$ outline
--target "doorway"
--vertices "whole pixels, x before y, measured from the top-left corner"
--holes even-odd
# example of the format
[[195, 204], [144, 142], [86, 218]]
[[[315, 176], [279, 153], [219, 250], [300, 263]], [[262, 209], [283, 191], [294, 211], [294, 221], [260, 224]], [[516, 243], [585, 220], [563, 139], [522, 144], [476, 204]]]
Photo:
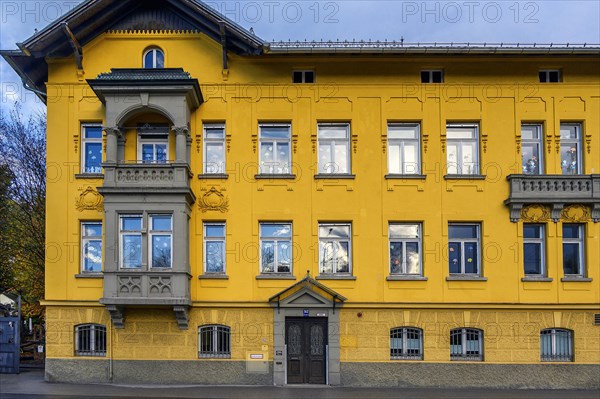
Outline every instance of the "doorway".
[[309, 318], [287, 317], [285, 325], [285, 340], [287, 348], [287, 384], [326, 384], [326, 369], [327, 355], [328, 333], [327, 327], [328, 325], [327, 318]]

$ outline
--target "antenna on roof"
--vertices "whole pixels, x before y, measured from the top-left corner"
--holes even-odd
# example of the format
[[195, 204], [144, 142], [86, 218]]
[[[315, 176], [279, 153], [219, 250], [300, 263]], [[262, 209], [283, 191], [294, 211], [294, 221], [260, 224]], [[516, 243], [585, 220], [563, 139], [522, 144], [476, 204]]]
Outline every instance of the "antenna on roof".
[[404, 43], [404, 39], [403, 36], [401, 36], [400, 43], [400, 44], [402, 47]]
[[249, 31], [252, 35], [256, 35], [255, 34], [253, 27], [250, 27]]

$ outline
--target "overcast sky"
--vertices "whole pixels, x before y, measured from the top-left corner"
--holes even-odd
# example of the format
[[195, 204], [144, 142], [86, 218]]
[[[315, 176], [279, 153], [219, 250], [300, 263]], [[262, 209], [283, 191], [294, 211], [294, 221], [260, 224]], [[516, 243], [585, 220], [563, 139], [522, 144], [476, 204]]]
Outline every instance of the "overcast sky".
[[[407, 42], [565, 43], [600, 43], [600, 0], [492, 1], [407, 1], [395, 0], [381, 1], [355, 0], [321, 1], [310, 0], [282, 1], [269, 0], [245, 1], [218, 0], [205, 2], [215, 9], [246, 28], [252, 27], [257, 35], [266, 41], [281, 40], [385, 40], [399, 40], [403, 38]], [[16, 49], [16, 43], [24, 40], [81, 2], [77, 0], [15, 1], [0, 0], [0, 49]], [[0, 60], [0, 110], [5, 113], [16, 100], [24, 102], [26, 113], [44, 110], [44, 106], [33, 94], [22, 89], [19, 78], [5, 62]]]

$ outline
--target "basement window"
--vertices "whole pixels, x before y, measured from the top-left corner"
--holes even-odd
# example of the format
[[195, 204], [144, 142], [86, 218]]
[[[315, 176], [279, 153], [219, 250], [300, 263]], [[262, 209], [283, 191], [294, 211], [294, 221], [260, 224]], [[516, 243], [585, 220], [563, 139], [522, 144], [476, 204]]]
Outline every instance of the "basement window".
[[84, 324], [75, 327], [75, 351], [77, 356], [84, 356], [101, 357], [106, 355], [106, 327], [98, 324]]
[[315, 81], [315, 71], [311, 70], [295, 70], [292, 77], [293, 83], [314, 83]]

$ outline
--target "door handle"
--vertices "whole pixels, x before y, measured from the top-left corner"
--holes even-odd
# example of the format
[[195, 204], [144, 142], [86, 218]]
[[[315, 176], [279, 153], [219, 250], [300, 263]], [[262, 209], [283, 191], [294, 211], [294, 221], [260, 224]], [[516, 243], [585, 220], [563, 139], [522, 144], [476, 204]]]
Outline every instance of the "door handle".
[[300, 360], [300, 357], [290, 357], [290, 360]]

